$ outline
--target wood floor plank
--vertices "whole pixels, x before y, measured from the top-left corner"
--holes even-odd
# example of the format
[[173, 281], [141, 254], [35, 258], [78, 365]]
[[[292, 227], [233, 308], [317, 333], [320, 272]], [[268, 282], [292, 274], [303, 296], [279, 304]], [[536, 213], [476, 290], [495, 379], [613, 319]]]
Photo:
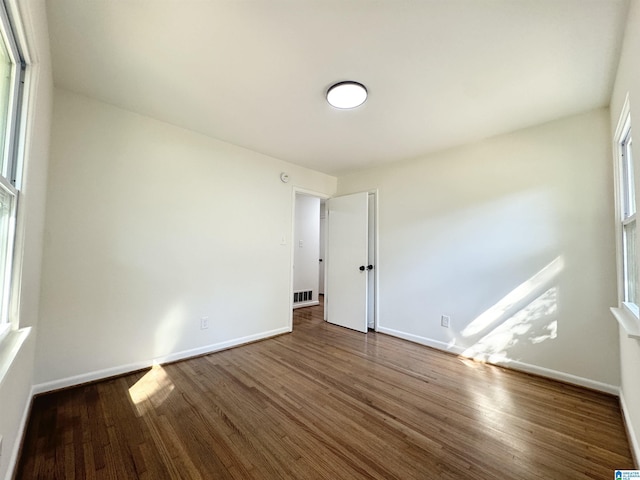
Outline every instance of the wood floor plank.
[[294, 310], [294, 333], [232, 349], [38, 397], [33, 406], [15, 479], [405, 479], [611, 479], [614, 469], [634, 468], [617, 397], [465, 359], [374, 332], [366, 335], [324, 323], [322, 306]]

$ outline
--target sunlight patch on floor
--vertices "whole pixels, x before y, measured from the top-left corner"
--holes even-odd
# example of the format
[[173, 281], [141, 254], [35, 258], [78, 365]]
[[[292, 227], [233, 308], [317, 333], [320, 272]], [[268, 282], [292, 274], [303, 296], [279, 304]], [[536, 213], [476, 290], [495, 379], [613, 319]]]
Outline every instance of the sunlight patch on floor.
[[494, 438], [504, 449], [513, 452], [529, 452], [530, 446], [527, 437], [523, 435], [516, 423], [505, 421], [505, 417], [518, 409], [507, 386], [503, 384], [500, 373], [492, 376], [491, 380], [486, 389], [470, 391], [477, 406], [475, 418], [478, 423], [483, 426], [483, 432]]
[[174, 389], [174, 385], [166, 373], [162, 366], [158, 364], [154, 364], [152, 368], [137, 382], [129, 389], [129, 395], [134, 404], [137, 406], [140, 414], [145, 412], [145, 404], [148, 400], [154, 408], [160, 406], [168, 397]]

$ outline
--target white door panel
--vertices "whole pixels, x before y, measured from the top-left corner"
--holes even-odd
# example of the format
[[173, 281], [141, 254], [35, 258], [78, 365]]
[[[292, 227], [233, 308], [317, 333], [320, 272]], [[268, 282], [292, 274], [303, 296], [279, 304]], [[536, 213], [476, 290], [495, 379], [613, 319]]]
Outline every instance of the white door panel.
[[368, 272], [368, 240], [369, 236], [368, 225], [369, 209], [367, 192], [332, 198], [328, 201], [327, 230], [327, 322], [367, 333], [367, 295], [368, 277], [373, 274]]

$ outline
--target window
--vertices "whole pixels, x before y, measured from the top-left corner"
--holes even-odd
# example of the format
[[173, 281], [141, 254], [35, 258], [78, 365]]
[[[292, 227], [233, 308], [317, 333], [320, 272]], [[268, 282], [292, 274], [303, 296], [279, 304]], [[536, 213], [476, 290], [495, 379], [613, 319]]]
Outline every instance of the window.
[[621, 246], [621, 301], [637, 318], [638, 314], [638, 268], [636, 252], [637, 238], [636, 205], [634, 175], [634, 167], [632, 151], [633, 140], [632, 135], [629, 103], [627, 98], [616, 133], [616, 142], [618, 161], [618, 202]]
[[623, 167], [623, 210], [622, 215], [623, 247], [623, 281], [624, 291], [623, 298], [625, 302], [637, 304], [637, 279], [638, 275], [635, 251], [636, 237], [636, 212], [632, 149], [631, 151], [632, 140], [630, 127], [628, 127], [624, 133], [624, 137], [620, 143], [621, 159]]
[[15, 229], [17, 206], [19, 190], [19, 179], [21, 172], [19, 157], [20, 128], [22, 121], [22, 107], [25, 63], [19, 48], [4, 4], [0, 3], [0, 145], [0, 337], [10, 329], [10, 306]]

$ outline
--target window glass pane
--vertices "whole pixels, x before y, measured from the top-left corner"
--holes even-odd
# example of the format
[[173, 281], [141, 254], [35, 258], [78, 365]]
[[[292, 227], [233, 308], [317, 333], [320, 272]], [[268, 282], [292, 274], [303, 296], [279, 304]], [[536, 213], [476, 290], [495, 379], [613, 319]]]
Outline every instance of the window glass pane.
[[1, 313], [0, 321], [7, 319], [7, 307], [9, 292], [10, 270], [12, 239], [12, 223], [13, 203], [15, 196], [3, 188], [0, 188], [0, 283]]
[[5, 45], [0, 36], [0, 151], [2, 162], [2, 175], [7, 177], [7, 154], [6, 150], [7, 132], [9, 117], [8, 113], [10, 100], [13, 69], [13, 63]]
[[637, 304], [637, 286], [638, 272], [636, 258], [636, 224], [635, 220], [623, 226], [624, 254], [624, 267], [625, 289], [625, 301], [632, 303]]
[[635, 191], [634, 178], [634, 173], [632, 153], [632, 138], [631, 138], [630, 129], [622, 145], [623, 149], [625, 176], [625, 186], [626, 190], [625, 195], [625, 217], [628, 217], [636, 213]]

